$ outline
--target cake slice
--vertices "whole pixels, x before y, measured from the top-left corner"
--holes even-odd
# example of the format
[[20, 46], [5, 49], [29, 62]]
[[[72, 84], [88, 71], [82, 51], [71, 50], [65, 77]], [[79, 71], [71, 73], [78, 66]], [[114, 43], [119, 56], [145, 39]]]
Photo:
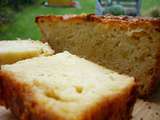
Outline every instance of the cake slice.
[[44, 57], [37, 57], [35, 58], [17, 62], [17, 63], [10, 65], [3, 65], [0, 74], [0, 78], [2, 81], [2, 87], [6, 104], [7, 107], [11, 109], [14, 114], [21, 120], [129, 120], [136, 96], [136, 88], [133, 76], [132, 78], [125, 75], [121, 75], [113, 71], [107, 69], [84, 59], [71, 54], [68, 52], [64, 52], [52, 56]]
[[47, 43], [43, 43], [39, 41], [27, 40], [15, 40], [11, 41], [3, 40], [4, 41], [0, 41], [0, 66], [4, 64], [10, 64], [18, 61], [21, 60], [29, 58], [38, 56], [42, 55], [46, 56], [51, 55], [54, 53], [53, 51]]
[[125, 16], [121, 17], [107, 16], [103, 16], [99, 17], [95, 15], [66, 15], [62, 16], [37, 16], [36, 21], [39, 26], [43, 36], [43, 40], [48, 42], [55, 51], [56, 52], [60, 52], [66, 50], [70, 52], [79, 56], [84, 57], [108, 68], [118, 72], [127, 74], [136, 78], [138, 82], [139, 86], [139, 93], [141, 97], [145, 97], [152, 93], [157, 86], [160, 79], [160, 19], [147, 18], [137, 17], [127, 17]]
[[[1, 65], [6, 64], [10, 64], [18, 61], [21, 60], [34, 57], [41, 56], [48, 56], [53, 54], [54, 52], [47, 43], [43, 43], [39, 41], [27, 40], [22, 40], [18, 39], [20, 40], [7, 41], [7, 40], [0, 41], [0, 68], [1, 66]], [[2, 96], [1, 88], [0, 90], [0, 103], [1, 105], [4, 104], [3, 101], [1, 94]], [[0, 84], [1, 86], [1, 82], [0, 80]]]

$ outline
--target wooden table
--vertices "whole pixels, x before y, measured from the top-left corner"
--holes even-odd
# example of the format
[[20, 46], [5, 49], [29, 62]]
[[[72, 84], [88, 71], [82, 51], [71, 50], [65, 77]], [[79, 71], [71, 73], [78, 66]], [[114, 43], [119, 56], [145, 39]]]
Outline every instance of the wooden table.
[[[158, 93], [157, 91], [157, 94], [156, 94], [150, 99], [146, 101], [138, 99], [134, 107], [133, 113], [132, 116], [133, 116], [132, 120], [160, 120], [160, 89]], [[3, 107], [0, 107], [0, 120], [16, 120], [9, 110], [7, 110]]]

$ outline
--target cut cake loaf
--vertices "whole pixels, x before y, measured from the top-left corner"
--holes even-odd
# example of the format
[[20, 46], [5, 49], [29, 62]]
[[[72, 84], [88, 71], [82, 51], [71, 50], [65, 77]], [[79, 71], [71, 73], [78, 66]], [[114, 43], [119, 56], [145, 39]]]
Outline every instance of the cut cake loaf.
[[131, 17], [127, 17], [103, 16], [99, 17], [95, 15], [66, 15], [62, 16], [38, 16], [35, 21], [37, 22], [43, 35], [43, 40], [48, 42], [55, 51], [58, 52], [66, 50], [70, 52], [79, 56], [84, 57], [90, 60], [120, 73], [124, 73], [135, 77], [139, 85], [139, 92], [142, 97], [148, 96], [156, 87], [159, 81], [160, 77], [160, 19], [144, 18], [139, 17], [135, 18]]
[[14, 64], [10, 65], [3, 65], [1, 69], [0, 76], [1, 81], [2, 79], [2, 87], [5, 94], [4, 98], [6, 103], [6, 106], [11, 109], [14, 114], [21, 120], [129, 120], [134, 102], [135, 102], [136, 94], [135, 95], [136, 88], [133, 76], [132, 78], [125, 75], [121, 75], [84, 59], [71, 54], [67, 52], [63, 52], [52, 56], [46, 57], [39, 57], [18, 62]]
[[54, 52], [48, 45], [47, 43], [43, 43], [39, 41], [27, 40], [16, 40], [10, 41], [2, 40], [4, 41], [0, 41], [0, 66], [4, 64], [11, 64], [20, 60], [26, 59], [29, 58], [38, 56], [43, 55], [45, 56], [52, 55]]
[[[0, 41], [0, 68], [1, 66], [1, 65], [6, 64], [10, 64], [18, 61], [21, 60], [34, 57], [39, 56], [48, 56], [53, 54], [54, 52], [47, 43], [43, 43], [39, 41], [27, 40], [22, 40], [18, 39], [20, 40], [6, 41], [7, 40]], [[3, 104], [2, 93], [0, 88], [0, 104]], [[0, 84], [1, 86], [1, 82], [0, 80]]]

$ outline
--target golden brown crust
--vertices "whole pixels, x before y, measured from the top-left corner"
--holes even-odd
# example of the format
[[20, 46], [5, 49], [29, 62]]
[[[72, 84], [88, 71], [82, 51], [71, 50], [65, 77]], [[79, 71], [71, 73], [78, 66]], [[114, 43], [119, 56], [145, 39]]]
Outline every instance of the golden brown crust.
[[[155, 66], [155, 70], [154, 71], [153, 70], [154, 74], [151, 81], [150, 82], [149, 87], [147, 92], [146, 90], [147, 96], [148, 96], [152, 94], [153, 92], [154, 94], [154, 90], [155, 92], [158, 88], [159, 85], [160, 87], [160, 55], [158, 53], [157, 57], [157, 61]], [[160, 53], [160, 47], [159, 49], [159, 52]]]
[[53, 113], [52, 113], [49, 111], [45, 111], [43, 108], [43, 106], [35, 101], [34, 97], [35, 97], [32, 91], [31, 92], [32, 87], [27, 84], [22, 83], [18, 82], [16, 82], [16, 80], [13, 74], [11, 73], [0, 72], [0, 79], [2, 80], [3, 96], [5, 102], [6, 108], [9, 108], [13, 112], [15, 116], [21, 120], [54, 120], [52, 119], [59, 120], [64, 120], [55, 114]]
[[125, 29], [128, 29], [128, 27], [135, 28], [140, 27], [144, 26], [142, 27], [147, 27], [151, 25], [156, 26], [157, 26], [157, 28], [156, 30], [160, 32], [160, 19], [156, 19], [155, 17], [155, 19], [147, 17], [146, 18], [142, 17], [135, 17], [121, 16], [117, 17], [119, 16], [102, 16], [100, 17], [93, 14], [87, 14], [89, 15], [85, 14], [87, 15], [72, 15], [56, 16], [37, 16], [35, 20], [37, 24], [38, 23], [41, 22], [43, 23], [45, 21], [53, 22], [57, 21], [76, 22], [85, 22], [83, 21], [90, 22], [95, 22], [105, 24], [112, 25], [110, 26], [114, 25], [118, 26], [117, 25]]
[[3, 97], [3, 93], [1, 87], [2, 89], [2, 85], [1, 80], [0, 78], [0, 105], [4, 105]]
[[[4, 99], [6, 103], [6, 107], [10, 108], [11, 110], [15, 115], [15, 116], [21, 120], [66, 120], [66, 119], [62, 117], [57, 115], [57, 114], [50, 110], [46, 110], [43, 106], [36, 101], [34, 94], [31, 90], [31, 86], [28, 85], [23, 83], [17, 82], [13, 74], [12, 73], [0, 72], [0, 78], [2, 81], [4, 95]], [[110, 99], [105, 98], [99, 103], [92, 108], [88, 109], [83, 115], [76, 119], [79, 120], [128, 120], [131, 116], [131, 112], [136, 99], [136, 88], [133, 84], [133, 86], [129, 86], [122, 94], [115, 96], [114, 96]]]
[[[159, 85], [160, 87], [160, 54], [157, 54], [156, 58], [157, 60], [155, 66], [154, 65], [155, 69], [151, 71], [149, 71], [153, 73], [153, 76], [149, 83], [148, 90], [147, 88], [145, 92], [144, 90], [144, 94], [141, 95], [140, 98], [144, 98], [144, 99], [148, 98], [154, 93], [155, 93], [158, 88]], [[157, 53], [160, 53], [160, 45], [158, 50], [159, 52]]]
[[[137, 87], [136, 85], [132, 87], [125, 90], [125, 91], [129, 91], [125, 93], [118, 96], [114, 96], [110, 99], [106, 99], [104, 98], [101, 103], [102, 104], [98, 104], [93, 108], [85, 112], [85, 115], [83, 115], [83, 119], [81, 120], [88, 120], [89, 116], [91, 119], [92, 120], [123, 120], [130, 120], [132, 111], [133, 110], [133, 106], [135, 102], [137, 94]], [[90, 115], [89, 113], [94, 113]], [[107, 103], [109, 104], [106, 104]]]

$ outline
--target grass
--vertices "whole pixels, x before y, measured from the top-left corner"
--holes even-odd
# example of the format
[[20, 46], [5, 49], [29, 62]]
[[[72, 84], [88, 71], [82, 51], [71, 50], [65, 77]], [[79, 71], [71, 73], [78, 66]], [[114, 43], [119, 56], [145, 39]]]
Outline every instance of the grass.
[[[3, 40], [8, 39], [6, 40], [20, 38], [25, 39], [29, 38], [33, 39], [38, 40], [41, 38], [39, 29], [38, 28], [34, 21], [36, 16], [41, 15], [45, 15], [54, 14], [58, 15], [69, 14], [73, 14], [90, 13], [94, 13], [95, 11], [95, 0], [80, 0], [82, 8], [81, 9], [71, 8], [63, 8], [47, 7], [40, 5], [40, 3], [45, 0], [39, 0], [39, 4], [39, 5], [30, 6], [23, 9], [23, 11], [17, 13], [14, 18], [12, 23], [5, 26], [4, 27], [1, 31], [2, 31], [0, 34], [0, 40]], [[142, 0], [142, 11], [141, 9], [142, 14], [146, 14], [144, 13], [149, 10], [151, 7], [156, 6], [160, 6], [160, 0]]]
[[142, 15], [146, 13], [147, 11], [148, 13], [148, 9], [149, 10], [153, 7], [157, 7], [155, 6], [160, 7], [160, 0], [142, 0], [142, 11], [141, 9]]
[[[71, 8], [66, 8], [44, 7], [42, 4], [41, 6], [39, 1], [39, 5], [32, 6], [26, 7], [23, 11], [19, 12], [16, 14], [14, 19], [12, 23], [4, 27], [2, 32], [0, 34], [0, 40], [4, 40], [7, 39], [7, 40], [11, 39], [15, 39], [19, 38], [24, 39], [30, 38], [32, 39], [39, 40], [41, 36], [38, 28], [36, 24], [35, 23], [35, 17], [39, 15], [47, 15], [51, 14], [55, 15], [72, 14], [90, 13], [94, 13], [95, 11], [95, 5], [94, 0], [81, 0], [81, 4], [82, 8], [81, 9]], [[44, 0], [40, 0], [42, 1]]]

